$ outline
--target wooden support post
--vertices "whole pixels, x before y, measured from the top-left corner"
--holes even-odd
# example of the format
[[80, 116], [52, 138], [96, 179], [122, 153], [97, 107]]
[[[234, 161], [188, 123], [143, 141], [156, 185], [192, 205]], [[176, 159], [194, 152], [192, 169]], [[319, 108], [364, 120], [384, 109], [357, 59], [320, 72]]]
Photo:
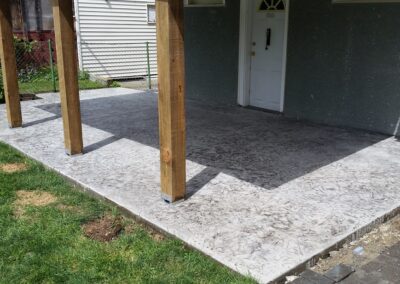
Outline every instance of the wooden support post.
[[0, 53], [4, 86], [7, 114], [8, 121], [11, 128], [20, 127], [22, 126], [22, 119], [20, 101], [18, 83], [16, 61], [15, 51], [13, 37], [12, 20], [10, 4], [11, 4], [11, 0], [0, 0]]
[[78, 79], [78, 69], [76, 43], [75, 34], [73, 12], [73, 0], [53, 0], [53, 12], [55, 32], [58, 70], [62, 112], [64, 131], [65, 146], [67, 154], [71, 155], [80, 154], [83, 150], [82, 131]]
[[186, 185], [186, 156], [185, 125], [185, 106], [184, 97], [185, 93], [184, 78], [184, 51], [183, 28], [183, 0], [156, 0], [157, 30], [158, 75], [159, 93], [159, 121], [160, 143], [161, 179], [161, 186], [163, 197], [166, 201], [173, 202], [185, 197]]

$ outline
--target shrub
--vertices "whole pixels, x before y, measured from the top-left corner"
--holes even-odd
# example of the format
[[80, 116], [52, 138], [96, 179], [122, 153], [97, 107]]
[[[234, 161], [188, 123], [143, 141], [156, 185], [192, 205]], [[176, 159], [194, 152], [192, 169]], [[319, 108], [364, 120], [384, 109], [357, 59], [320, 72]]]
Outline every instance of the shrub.
[[14, 40], [15, 50], [17, 55], [29, 53], [32, 53], [36, 47], [37, 47], [38, 43], [37, 41], [28, 41], [24, 39], [14, 36]]
[[[17, 61], [18, 77], [21, 82], [26, 82], [30, 81], [33, 77], [37, 76], [38, 71], [39, 72], [38, 68], [34, 66], [34, 64], [30, 62], [29, 57], [37, 46], [37, 41], [28, 41], [14, 36], [14, 43], [16, 56], [20, 59], [18, 63]], [[0, 67], [0, 103], [5, 103], [4, 89], [2, 72]]]
[[28, 41], [24, 39], [20, 38], [14, 36], [14, 43], [17, 62], [17, 67], [18, 77], [21, 82], [27, 82], [31, 80], [37, 75], [41, 66], [41, 63], [37, 61], [37, 58], [35, 58], [35, 51], [39, 46], [37, 41]]
[[79, 80], [89, 80], [90, 78], [90, 74], [86, 71], [79, 71]]

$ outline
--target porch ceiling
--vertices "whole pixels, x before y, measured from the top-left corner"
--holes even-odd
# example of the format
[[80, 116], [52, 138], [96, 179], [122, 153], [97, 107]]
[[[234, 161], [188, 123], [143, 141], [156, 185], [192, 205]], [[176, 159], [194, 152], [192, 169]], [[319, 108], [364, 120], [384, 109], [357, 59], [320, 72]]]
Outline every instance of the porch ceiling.
[[[23, 103], [24, 128], [10, 130], [2, 120], [0, 139], [8, 143], [102, 196], [109, 199], [158, 227], [174, 235], [226, 265], [244, 274], [249, 274], [262, 282], [271, 281], [302, 264], [342, 240], [382, 217], [393, 212], [400, 204], [400, 142], [384, 136], [290, 121], [275, 115], [236, 107], [207, 106], [193, 101], [187, 102], [187, 144], [188, 199], [170, 206], [160, 199], [157, 100], [156, 95], [124, 89], [106, 89], [82, 92], [81, 102], [84, 139], [85, 155], [70, 157], [63, 154], [62, 125], [58, 96], [44, 94], [42, 100]], [[0, 115], [5, 118], [5, 107], [0, 105]]]

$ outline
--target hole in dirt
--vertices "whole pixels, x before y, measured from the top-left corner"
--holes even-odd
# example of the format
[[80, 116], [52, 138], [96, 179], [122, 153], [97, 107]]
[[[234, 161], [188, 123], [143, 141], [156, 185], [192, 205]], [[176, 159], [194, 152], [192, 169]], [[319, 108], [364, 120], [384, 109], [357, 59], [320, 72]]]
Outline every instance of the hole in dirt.
[[102, 242], [109, 242], [117, 238], [120, 234], [123, 229], [122, 217], [103, 216], [102, 218], [91, 221], [87, 223], [82, 226], [83, 227], [84, 235], [90, 239]]
[[27, 169], [27, 165], [23, 163], [7, 163], [9, 164], [4, 164], [0, 165], [0, 170], [6, 173], [13, 173], [23, 171]]

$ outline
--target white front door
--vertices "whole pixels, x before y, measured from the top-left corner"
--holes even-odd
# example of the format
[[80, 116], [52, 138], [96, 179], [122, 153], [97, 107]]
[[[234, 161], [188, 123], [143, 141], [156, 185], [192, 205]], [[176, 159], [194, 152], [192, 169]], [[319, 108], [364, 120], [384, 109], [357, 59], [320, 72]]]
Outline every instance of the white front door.
[[253, 106], [275, 111], [283, 111], [283, 84], [284, 60], [286, 21], [287, 13], [285, 0], [252, 0], [251, 10], [253, 8], [252, 19], [252, 43], [251, 66], [250, 99], [250, 105]]

